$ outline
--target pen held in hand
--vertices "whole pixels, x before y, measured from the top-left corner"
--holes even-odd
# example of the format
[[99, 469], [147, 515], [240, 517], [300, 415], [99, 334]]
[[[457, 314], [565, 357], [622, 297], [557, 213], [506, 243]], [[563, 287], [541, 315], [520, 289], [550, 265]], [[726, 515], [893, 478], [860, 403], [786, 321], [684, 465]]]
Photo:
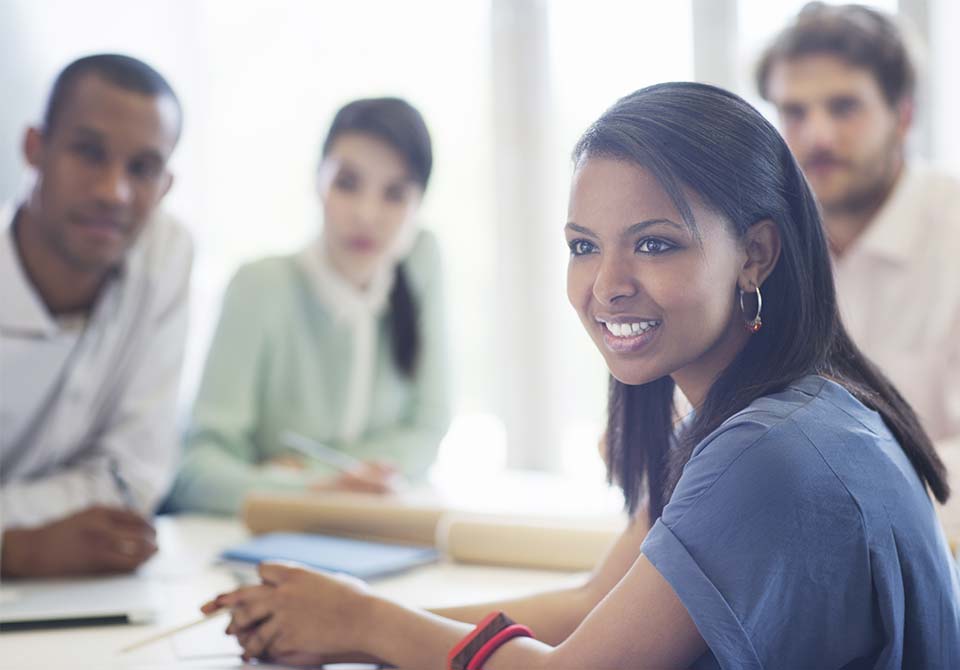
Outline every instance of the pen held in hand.
[[138, 508], [137, 502], [129, 485], [120, 472], [119, 464], [116, 459], [112, 458], [109, 461], [109, 468], [110, 474], [125, 506], [128, 510], [136, 512]]
[[282, 445], [308, 457], [321, 462], [341, 472], [354, 472], [364, 467], [364, 462], [335, 449], [329, 447], [309, 438], [291, 431], [287, 431], [280, 437]]

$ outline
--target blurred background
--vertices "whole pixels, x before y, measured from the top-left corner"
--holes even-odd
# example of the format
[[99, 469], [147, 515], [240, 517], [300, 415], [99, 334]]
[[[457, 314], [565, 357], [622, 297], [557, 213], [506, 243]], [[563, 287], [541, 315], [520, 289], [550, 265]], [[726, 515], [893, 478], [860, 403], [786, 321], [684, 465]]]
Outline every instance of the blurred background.
[[[31, 182], [19, 150], [24, 128], [38, 120], [55, 73], [74, 57], [112, 50], [139, 57], [159, 69], [177, 90], [186, 112], [185, 132], [172, 162], [177, 181], [165, 204], [192, 232], [197, 243], [190, 344], [181, 404], [186, 413], [195, 390], [225, 284], [238, 265], [255, 257], [295, 251], [316, 234], [319, 216], [313, 180], [323, 134], [338, 106], [360, 96], [400, 95], [422, 110], [433, 134], [436, 163], [422, 213], [423, 224], [438, 235], [444, 255], [455, 380], [455, 421], [442, 446], [434, 478], [499, 471], [506, 466], [551, 471], [598, 482], [603, 474], [595, 446], [604, 421], [606, 382], [604, 365], [565, 299], [566, 250], [563, 237], [572, 145], [585, 127], [619, 96], [657, 81], [694, 79], [722, 85], [761, 105], [752, 82], [752, 67], [760, 50], [805, 2], [795, 0], [338, 0], [0, 0], [0, 199], [19, 198]], [[916, 153], [960, 172], [960, 94], [955, 65], [960, 62], [960, 4], [952, 0], [888, 0], [866, 3], [900, 15], [911, 25], [922, 63], [919, 116], [912, 141]]]

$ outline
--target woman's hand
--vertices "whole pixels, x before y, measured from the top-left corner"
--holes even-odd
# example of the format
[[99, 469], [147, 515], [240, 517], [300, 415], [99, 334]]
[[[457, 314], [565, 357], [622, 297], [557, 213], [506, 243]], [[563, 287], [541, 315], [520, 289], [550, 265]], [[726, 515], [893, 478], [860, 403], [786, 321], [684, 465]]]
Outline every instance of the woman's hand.
[[263, 467], [271, 468], [282, 468], [301, 471], [306, 470], [306, 462], [302, 456], [288, 454], [284, 454], [270, 459], [263, 463]]
[[311, 486], [311, 490], [320, 492], [335, 491], [344, 491], [361, 493], [380, 494], [394, 493], [399, 489], [402, 483], [402, 477], [395, 466], [381, 461], [364, 461], [360, 466], [341, 473], [331, 478], [323, 480]]
[[236, 636], [244, 651], [244, 659], [262, 658], [300, 665], [318, 664], [345, 660], [358, 661], [377, 661], [357, 653], [365, 648], [365, 633], [369, 626], [368, 612], [373, 600], [364, 582], [341, 574], [323, 573], [279, 563], [263, 563], [258, 567], [263, 585], [241, 588], [233, 592], [221, 595], [201, 608], [207, 614], [222, 608], [232, 609], [232, 619], [225, 632]]

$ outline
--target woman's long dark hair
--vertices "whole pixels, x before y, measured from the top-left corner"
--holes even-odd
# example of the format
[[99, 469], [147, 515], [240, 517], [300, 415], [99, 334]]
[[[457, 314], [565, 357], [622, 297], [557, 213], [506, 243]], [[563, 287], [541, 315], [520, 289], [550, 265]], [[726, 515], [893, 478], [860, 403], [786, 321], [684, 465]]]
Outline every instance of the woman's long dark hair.
[[712, 86], [690, 83], [665, 83], [642, 89], [616, 102], [583, 134], [574, 151], [575, 163], [593, 156], [614, 158], [642, 166], [656, 176], [689, 225], [696, 225], [682, 188], [693, 190], [708, 206], [725, 217], [740, 238], [753, 223], [769, 218], [777, 225], [781, 239], [781, 255], [763, 286], [763, 326], [715, 381], [691, 421], [675, 435], [674, 384], [670, 376], [633, 387], [610, 377], [607, 436], [608, 478], [623, 488], [627, 509], [633, 514], [646, 493], [651, 523], [661, 515], [695, 446], [727, 419], [759, 397], [780, 391], [805, 374], [818, 374], [839, 382], [866, 406], [878, 412], [923, 481], [941, 503], [950, 495], [944, 467], [913, 411], [890, 382], [854, 345], [839, 318], [828, 247], [816, 201], [797, 163], [779, 134], [757, 111], [736, 95]]
[[[394, 149], [405, 161], [412, 178], [425, 192], [432, 168], [432, 144], [428, 129], [420, 113], [410, 104], [399, 98], [385, 97], [355, 100], [342, 107], [335, 116], [322, 148], [322, 157], [327, 156], [337, 138], [346, 133], [358, 133], [372, 136]], [[394, 363], [405, 376], [412, 377], [415, 373], [421, 344], [418, 322], [418, 305], [410, 286], [402, 263], [397, 263], [395, 271], [394, 282], [389, 298], [389, 325]]]

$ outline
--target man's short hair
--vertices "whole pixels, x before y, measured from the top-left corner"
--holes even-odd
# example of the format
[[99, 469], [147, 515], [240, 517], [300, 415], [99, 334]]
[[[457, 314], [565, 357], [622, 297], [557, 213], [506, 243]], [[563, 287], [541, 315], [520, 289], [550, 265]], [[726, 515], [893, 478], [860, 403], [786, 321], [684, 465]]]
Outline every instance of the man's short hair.
[[866, 69], [872, 73], [889, 104], [893, 106], [902, 100], [913, 96], [916, 77], [915, 67], [903, 36], [893, 18], [882, 12], [857, 4], [833, 6], [820, 2], [810, 2], [802, 9], [793, 23], [781, 32], [763, 54], [756, 68], [756, 85], [761, 96], [768, 100], [768, 81], [772, 68], [779, 62], [817, 54], [833, 55], [852, 65]]
[[169, 97], [174, 103], [177, 110], [177, 133], [178, 137], [182, 121], [182, 110], [179, 100], [171, 86], [161, 74], [144, 62], [129, 56], [118, 54], [95, 54], [73, 61], [60, 72], [55, 81], [48, 99], [43, 119], [45, 132], [50, 132], [55, 125], [60, 114], [68, 103], [73, 87], [85, 75], [94, 74], [111, 84], [123, 89], [153, 97]]

